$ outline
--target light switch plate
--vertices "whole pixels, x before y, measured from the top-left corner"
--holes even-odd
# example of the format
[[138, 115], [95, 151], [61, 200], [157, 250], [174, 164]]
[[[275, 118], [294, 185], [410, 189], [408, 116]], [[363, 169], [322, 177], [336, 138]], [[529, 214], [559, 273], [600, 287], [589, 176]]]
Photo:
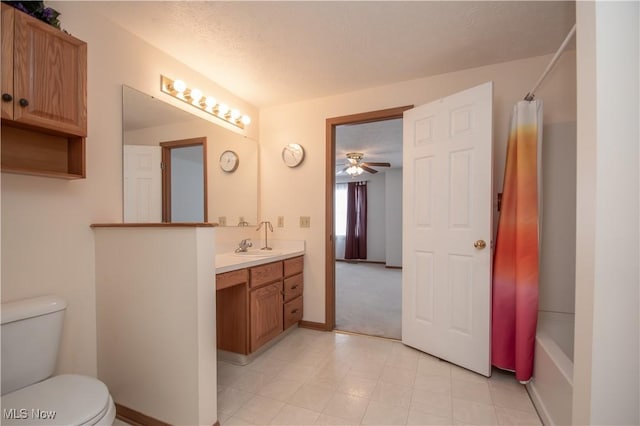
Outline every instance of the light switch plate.
[[278, 216], [277, 221], [277, 227], [281, 228], [284, 227], [284, 216]]
[[310, 217], [308, 216], [300, 216], [300, 227], [303, 228], [310, 228]]
[[218, 222], [219, 226], [226, 226], [226, 216], [221, 216], [218, 218]]

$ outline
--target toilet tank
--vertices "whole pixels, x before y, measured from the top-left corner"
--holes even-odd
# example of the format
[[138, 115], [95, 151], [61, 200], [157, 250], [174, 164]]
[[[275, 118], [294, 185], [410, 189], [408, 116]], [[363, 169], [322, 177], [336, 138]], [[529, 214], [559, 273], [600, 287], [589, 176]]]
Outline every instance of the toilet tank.
[[1, 391], [2, 395], [43, 380], [51, 376], [55, 369], [57, 356], [63, 324], [64, 311], [67, 305], [63, 299], [55, 296], [42, 296], [2, 304], [1, 315]]

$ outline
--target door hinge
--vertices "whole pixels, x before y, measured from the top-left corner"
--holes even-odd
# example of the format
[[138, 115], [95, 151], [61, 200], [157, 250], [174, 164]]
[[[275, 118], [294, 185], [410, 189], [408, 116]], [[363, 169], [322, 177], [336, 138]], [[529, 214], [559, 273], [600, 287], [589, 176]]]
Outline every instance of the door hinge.
[[161, 162], [160, 165], [161, 170], [165, 170], [165, 163], [163, 162]]
[[500, 212], [501, 210], [502, 199], [503, 193], [498, 193], [497, 196], [497, 211]]

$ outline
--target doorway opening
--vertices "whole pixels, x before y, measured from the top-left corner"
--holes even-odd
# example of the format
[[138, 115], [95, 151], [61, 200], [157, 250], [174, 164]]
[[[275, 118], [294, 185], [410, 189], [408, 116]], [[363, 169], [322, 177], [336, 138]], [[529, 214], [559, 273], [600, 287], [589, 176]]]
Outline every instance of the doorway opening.
[[160, 143], [162, 151], [162, 222], [208, 222], [208, 200], [206, 154], [206, 137], [197, 138], [164, 142]]
[[[327, 239], [326, 252], [326, 287], [325, 328], [400, 339], [401, 335], [401, 231], [402, 171], [401, 167], [402, 157], [402, 113], [413, 106], [395, 108], [327, 119], [326, 124], [327, 144], [326, 219]], [[365, 220], [370, 231], [365, 235], [369, 243], [347, 241], [345, 198], [348, 184], [366, 187], [366, 196]], [[400, 186], [391, 191], [398, 201], [391, 201], [395, 210], [390, 213], [394, 218], [396, 228], [386, 230], [386, 202], [387, 177], [390, 181], [389, 187]], [[389, 135], [399, 131], [399, 147], [392, 148], [389, 142], [386, 147], [382, 133]], [[387, 230], [393, 234], [390, 239], [400, 246], [389, 248], [395, 254], [387, 261], [386, 255]], [[361, 246], [355, 252], [344, 247]], [[355, 221], [363, 220], [351, 217], [350, 230]], [[381, 139], [375, 144], [374, 138]], [[360, 237], [359, 231], [353, 231]], [[396, 297], [397, 303], [391, 302]]]

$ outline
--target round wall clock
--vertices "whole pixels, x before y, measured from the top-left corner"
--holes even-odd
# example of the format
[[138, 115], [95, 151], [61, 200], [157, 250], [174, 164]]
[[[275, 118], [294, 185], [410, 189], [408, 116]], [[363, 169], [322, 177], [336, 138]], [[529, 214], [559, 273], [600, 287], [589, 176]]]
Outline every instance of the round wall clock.
[[282, 158], [285, 164], [289, 167], [296, 167], [301, 164], [304, 159], [305, 154], [302, 146], [295, 143], [286, 145], [283, 149], [282, 154]]
[[225, 172], [229, 173], [234, 172], [237, 168], [239, 164], [239, 157], [235, 152], [230, 150], [225, 150], [221, 155], [219, 161], [220, 168]]

